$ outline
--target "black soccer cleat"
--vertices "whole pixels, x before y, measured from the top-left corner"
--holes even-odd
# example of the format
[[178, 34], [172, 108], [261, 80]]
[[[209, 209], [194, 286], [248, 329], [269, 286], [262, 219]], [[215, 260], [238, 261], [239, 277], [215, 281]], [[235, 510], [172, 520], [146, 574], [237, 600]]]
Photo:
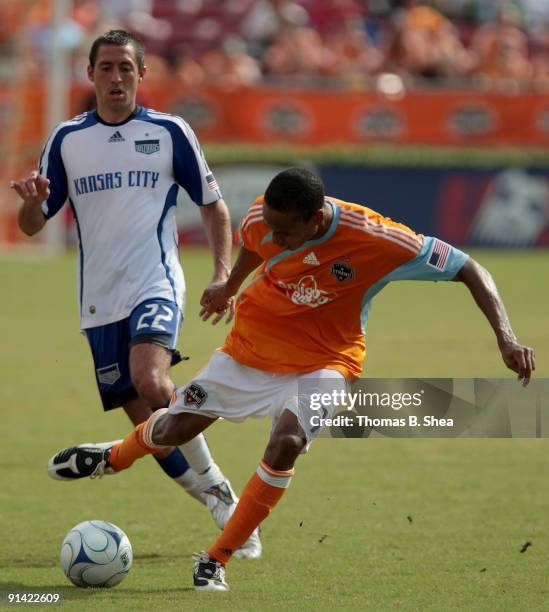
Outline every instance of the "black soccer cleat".
[[59, 480], [74, 480], [88, 477], [93, 478], [100, 478], [106, 474], [113, 474], [117, 472], [108, 464], [108, 458], [111, 448], [117, 441], [113, 442], [97, 444], [84, 444], [63, 449], [53, 456], [48, 463], [48, 473], [50, 477]]

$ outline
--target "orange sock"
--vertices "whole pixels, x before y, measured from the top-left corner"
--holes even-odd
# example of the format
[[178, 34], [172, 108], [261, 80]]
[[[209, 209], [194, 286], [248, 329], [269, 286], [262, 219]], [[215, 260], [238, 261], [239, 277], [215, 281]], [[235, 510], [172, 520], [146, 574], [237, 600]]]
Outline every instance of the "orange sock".
[[208, 556], [224, 564], [228, 562], [234, 551], [238, 549], [250, 536], [256, 527], [267, 517], [278, 502], [289, 485], [295, 470], [279, 471], [271, 468], [262, 460], [260, 465], [243, 490], [240, 500], [233, 514], [215, 543], [207, 550]]
[[168, 409], [162, 409], [157, 411], [146, 421], [136, 426], [134, 430], [121, 441], [112, 447], [108, 460], [113, 469], [117, 471], [123, 470], [128, 468], [138, 459], [158, 451], [161, 447], [153, 445], [151, 437], [152, 429], [158, 417], [165, 413]]

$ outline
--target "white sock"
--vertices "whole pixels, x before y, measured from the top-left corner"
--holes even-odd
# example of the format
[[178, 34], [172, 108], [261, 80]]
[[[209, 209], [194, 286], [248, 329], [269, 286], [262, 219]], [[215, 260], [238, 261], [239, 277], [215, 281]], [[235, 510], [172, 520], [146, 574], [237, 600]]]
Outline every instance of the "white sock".
[[205, 497], [202, 492], [201, 484], [197, 475], [190, 467], [185, 473], [178, 477], [172, 479], [179, 484], [188, 494], [196, 499], [205, 506], [206, 504]]
[[219, 467], [214, 462], [210, 451], [203, 434], [200, 434], [190, 441], [179, 446], [180, 449], [192, 469], [196, 473], [200, 489], [202, 491], [206, 490], [212, 486], [220, 483], [226, 480]]

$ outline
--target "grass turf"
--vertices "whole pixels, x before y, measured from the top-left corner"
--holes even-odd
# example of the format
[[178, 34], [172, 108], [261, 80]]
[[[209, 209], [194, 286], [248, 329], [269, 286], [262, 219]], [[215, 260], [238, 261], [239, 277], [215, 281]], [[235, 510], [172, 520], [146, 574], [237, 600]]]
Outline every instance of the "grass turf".
[[[272, 610], [287, 607], [302, 610], [548, 610], [549, 585], [546, 568], [549, 539], [545, 521], [549, 500], [547, 477], [549, 443], [545, 440], [437, 440], [425, 439], [317, 440], [309, 456], [299, 460], [293, 485], [263, 528], [264, 557], [260, 562], [233, 561], [228, 568], [229, 594], [197, 594], [191, 589], [191, 552], [207, 547], [217, 532], [206, 512], [171, 483], [148, 457], [124, 475], [92, 482], [59, 483], [46, 478], [46, 460], [57, 449], [75, 442], [115, 439], [130, 430], [121, 411], [104, 416], [100, 409], [86, 340], [79, 338], [72, 257], [57, 259], [0, 259], [1, 319], [0, 385], [3, 443], [0, 447], [0, 517], [3, 533], [0, 542], [0, 591], [61, 591], [65, 610], [179, 610], [183, 609]], [[376, 298], [368, 327], [369, 353], [366, 374], [377, 377], [448, 376], [463, 377], [512, 376], [501, 363], [491, 331], [463, 286], [451, 283], [416, 283], [395, 283]], [[537, 348], [539, 378], [549, 376], [548, 257], [544, 251], [512, 252], [479, 251], [474, 256], [493, 272], [520, 340]], [[113, 521], [127, 532], [134, 546], [135, 564], [127, 579], [113, 590], [80, 590], [67, 583], [58, 565], [59, 544], [67, 531], [76, 523], [93, 517]], [[199, 291], [209, 274], [208, 256], [203, 251], [187, 250], [182, 253], [190, 291], [180, 348], [193, 360], [174, 369], [174, 379], [181, 384], [199, 368], [222, 339], [227, 329], [203, 324], [197, 318]], [[245, 484], [264, 448], [270, 423], [251, 420], [241, 426], [217, 423], [207, 435], [215, 457], [239, 490]], [[527, 540], [533, 544], [523, 553], [519, 552]]]

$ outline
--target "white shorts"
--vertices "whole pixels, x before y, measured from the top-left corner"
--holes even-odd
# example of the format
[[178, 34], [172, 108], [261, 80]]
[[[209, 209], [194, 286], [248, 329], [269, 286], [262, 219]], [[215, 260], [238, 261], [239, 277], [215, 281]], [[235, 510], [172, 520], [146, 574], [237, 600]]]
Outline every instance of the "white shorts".
[[331, 369], [323, 369], [307, 373], [274, 374], [246, 366], [236, 361], [230, 356], [217, 350], [203, 369], [186, 385], [177, 389], [176, 396], [169, 407], [169, 412], [173, 414], [184, 412], [199, 414], [212, 418], [221, 417], [232, 422], [241, 422], [249, 417], [270, 417], [273, 421], [273, 429], [283, 410], [289, 410], [296, 415], [304, 437], [309, 444], [322, 428], [318, 426], [319, 418], [331, 418], [338, 405], [325, 403], [319, 408], [314, 400], [318, 393], [329, 394], [347, 392], [347, 381], [341, 372]]

